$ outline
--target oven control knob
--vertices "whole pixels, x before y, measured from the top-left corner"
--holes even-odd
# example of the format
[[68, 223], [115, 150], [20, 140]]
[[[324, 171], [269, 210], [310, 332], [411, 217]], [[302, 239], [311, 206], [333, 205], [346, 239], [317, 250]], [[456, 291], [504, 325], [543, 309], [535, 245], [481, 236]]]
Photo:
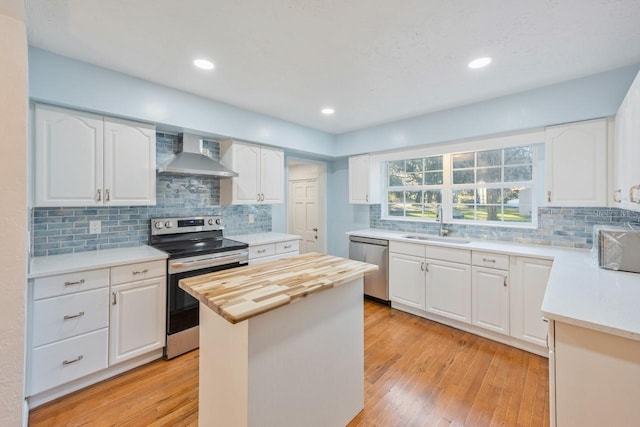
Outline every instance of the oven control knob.
[[208, 225], [212, 225], [214, 224], [214, 220], [213, 219], [209, 219], [208, 221]]
[[215, 221], [215, 222], [217, 225], [221, 225], [221, 219], [219, 218], [218, 217]]
[[162, 229], [164, 225], [161, 221], [157, 221], [156, 223], [155, 221], [154, 227], [157, 229]]
[[164, 224], [165, 228], [172, 228], [173, 226], [173, 225], [172, 221], [168, 221]]

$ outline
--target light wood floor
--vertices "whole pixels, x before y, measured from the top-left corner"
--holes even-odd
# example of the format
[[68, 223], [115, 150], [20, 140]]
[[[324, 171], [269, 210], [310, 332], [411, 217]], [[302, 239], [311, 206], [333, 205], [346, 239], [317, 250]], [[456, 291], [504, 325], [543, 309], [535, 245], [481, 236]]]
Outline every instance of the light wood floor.
[[[370, 302], [365, 302], [365, 408], [348, 426], [549, 426], [547, 359]], [[168, 362], [159, 360], [31, 411], [29, 426], [197, 426], [198, 382], [198, 350]]]

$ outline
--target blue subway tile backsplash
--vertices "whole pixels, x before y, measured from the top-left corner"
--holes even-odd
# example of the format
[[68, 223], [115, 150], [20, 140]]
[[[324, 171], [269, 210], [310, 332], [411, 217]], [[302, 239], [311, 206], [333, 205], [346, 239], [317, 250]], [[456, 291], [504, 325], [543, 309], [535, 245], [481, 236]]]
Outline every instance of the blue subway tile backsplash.
[[[445, 227], [451, 236], [466, 237], [479, 240], [497, 240], [517, 243], [588, 249], [592, 247], [592, 233], [594, 225], [622, 225], [629, 222], [634, 228], [640, 227], [640, 212], [626, 210], [615, 208], [594, 208], [590, 207], [560, 208], [538, 208], [538, 229], [522, 228], [494, 227], [475, 225], [449, 224], [445, 223]], [[438, 234], [440, 224], [431, 222], [427, 223], [406, 221], [388, 220], [381, 218], [381, 205], [370, 205], [370, 227], [374, 229], [401, 231], [412, 233]]]
[[[32, 209], [31, 236], [32, 256], [42, 256], [123, 247], [136, 246], [148, 243], [150, 232], [149, 219], [161, 217], [174, 217], [198, 215], [222, 215], [225, 226], [225, 235], [236, 235], [271, 231], [272, 221], [270, 205], [253, 205], [219, 206], [220, 194], [219, 178], [176, 174], [156, 176], [157, 205], [153, 206], [113, 207], [53, 207]], [[177, 135], [156, 133], [156, 156], [158, 165], [162, 165], [175, 153], [180, 149]], [[216, 161], [219, 157], [219, 144], [215, 141], [205, 141], [204, 147]], [[101, 234], [89, 234], [89, 221], [101, 220]], [[248, 214], [253, 214], [255, 219], [253, 224], [248, 223]]]

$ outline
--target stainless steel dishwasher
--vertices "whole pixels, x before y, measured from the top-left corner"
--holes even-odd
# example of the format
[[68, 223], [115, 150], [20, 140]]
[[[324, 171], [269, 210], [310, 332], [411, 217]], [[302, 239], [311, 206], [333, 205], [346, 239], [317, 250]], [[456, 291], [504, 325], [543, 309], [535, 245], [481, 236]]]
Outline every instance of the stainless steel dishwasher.
[[364, 295], [387, 304], [389, 303], [388, 278], [388, 241], [386, 240], [356, 236], [350, 236], [349, 251], [349, 258], [355, 260], [377, 265], [380, 269], [376, 272], [365, 275], [364, 280]]

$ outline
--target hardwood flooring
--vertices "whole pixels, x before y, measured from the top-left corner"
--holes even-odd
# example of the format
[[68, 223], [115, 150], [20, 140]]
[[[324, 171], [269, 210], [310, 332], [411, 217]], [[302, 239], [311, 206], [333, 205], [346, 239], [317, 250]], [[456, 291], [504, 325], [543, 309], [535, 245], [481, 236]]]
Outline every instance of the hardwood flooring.
[[[367, 301], [365, 305], [365, 408], [348, 426], [549, 426], [549, 419], [547, 359], [464, 332]], [[114, 378], [64, 397], [32, 411], [29, 418], [29, 426], [197, 426], [198, 384], [198, 350], [169, 361], [159, 360]]]

